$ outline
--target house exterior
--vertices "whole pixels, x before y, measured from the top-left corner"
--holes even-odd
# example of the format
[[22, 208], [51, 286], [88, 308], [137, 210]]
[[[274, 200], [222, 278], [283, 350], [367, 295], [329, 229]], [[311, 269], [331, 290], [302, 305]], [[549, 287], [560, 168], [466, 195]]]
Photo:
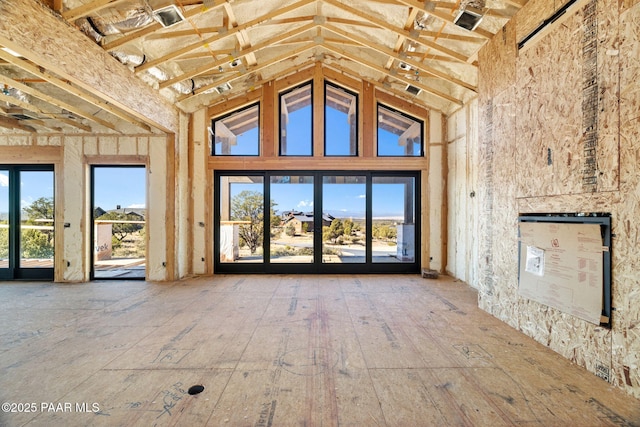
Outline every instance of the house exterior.
[[[291, 211], [282, 213], [282, 226], [284, 227], [293, 226], [296, 235], [300, 235], [306, 232], [314, 232], [314, 216], [313, 212]], [[323, 213], [322, 218], [322, 226], [330, 226], [332, 222], [335, 218], [327, 213]]]

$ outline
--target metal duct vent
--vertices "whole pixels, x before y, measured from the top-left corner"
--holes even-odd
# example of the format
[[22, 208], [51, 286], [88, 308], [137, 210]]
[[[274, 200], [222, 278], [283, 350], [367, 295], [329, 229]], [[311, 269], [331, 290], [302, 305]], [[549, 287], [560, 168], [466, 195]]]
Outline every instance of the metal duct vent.
[[417, 87], [410, 84], [409, 83], [405, 89], [405, 90], [415, 96], [417, 96], [421, 91], [421, 89]]
[[153, 16], [162, 26], [166, 28], [176, 24], [184, 20], [184, 18], [177, 7], [174, 5], [169, 5], [169, 6], [153, 11]]
[[215, 87], [215, 91], [220, 94], [222, 94], [228, 92], [232, 89], [232, 86], [228, 83], [223, 83], [225, 84]]
[[454, 24], [466, 29], [472, 31], [476, 29], [480, 23], [482, 19], [482, 15], [474, 11], [464, 9], [455, 17]]

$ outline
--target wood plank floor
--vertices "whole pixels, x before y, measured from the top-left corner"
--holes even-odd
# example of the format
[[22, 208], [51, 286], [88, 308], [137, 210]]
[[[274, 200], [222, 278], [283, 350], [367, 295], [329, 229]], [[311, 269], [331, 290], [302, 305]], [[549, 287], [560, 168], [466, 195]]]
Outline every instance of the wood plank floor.
[[[187, 426], [625, 426], [640, 425], [640, 403], [477, 308], [477, 293], [464, 284], [445, 277], [433, 281], [410, 275], [374, 276], [227, 275], [162, 284], [131, 281], [95, 282], [84, 285], [0, 282], [0, 402], [16, 403], [0, 416], [1, 426]], [[202, 385], [205, 389], [200, 394], [188, 394], [191, 386]]]

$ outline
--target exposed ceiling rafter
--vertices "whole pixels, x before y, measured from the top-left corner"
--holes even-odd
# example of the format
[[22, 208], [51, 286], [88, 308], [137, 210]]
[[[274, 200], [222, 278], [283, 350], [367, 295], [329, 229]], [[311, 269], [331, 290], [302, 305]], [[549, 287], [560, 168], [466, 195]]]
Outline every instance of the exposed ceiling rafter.
[[[43, 51], [33, 55], [22, 48], [29, 40], [4, 36], [2, 43], [22, 54], [0, 49], [0, 85], [5, 86], [4, 100], [10, 102], [7, 88], [25, 93], [30, 102], [16, 101], [8, 112], [0, 106], [0, 127], [28, 132], [60, 132], [70, 126], [81, 132], [131, 132], [131, 125], [148, 133], [173, 129], [177, 111], [162, 110], [165, 102], [187, 113], [236, 97], [242, 97], [266, 83], [279, 79], [293, 79], [292, 74], [310, 67], [327, 67], [354, 80], [367, 81], [400, 98], [449, 114], [477, 95], [477, 52], [528, 0], [504, 0], [485, 5], [481, 2], [400, 0], [262, 0], [257, 8], [254, 0], [50, 0], [48, 4], [72, 25], [63, 31], [69, 44], [54, 43], [60, 51], [69, 51], [76, 45], [87, 51], [95, 44], [93, 54], [106, 69], [101, 79], [110, 83], [96, 91], [100, 84], [91, 78], [78, 79], [85, 71], [76, 74], [67, 61], [40, 63], [48, 57]], [[462, 7], [483, 16], [479, 26], [470, 31], [454, 23]], [[151, 15], [167, 5], [174, 5], [181, 16], [177, 22], [163, 25]], [[125, 94], [130, 88], [145, 94], [146, 103], [127, 103]], [[13, 0], [37, 15], [36, 0]], [[1, 7], [14, 21], [14, 26], [28, 30], [12, 10]], [[146, 98], [157, 91], [158, 100]]]

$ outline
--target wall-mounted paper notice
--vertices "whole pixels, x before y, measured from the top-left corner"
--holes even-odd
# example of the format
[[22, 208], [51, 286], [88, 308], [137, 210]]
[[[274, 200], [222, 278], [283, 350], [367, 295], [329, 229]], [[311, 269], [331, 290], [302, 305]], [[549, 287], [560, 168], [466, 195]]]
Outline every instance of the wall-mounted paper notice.
[[590, 224], [543, 222], [520, 222], [521, 247], [519, 265], [519, 284], [518, 291], [521, 296], [547, 305], [595, 324], [599, 324], [603, 305], [603, 244], [600, 225]]
[[526, 263], [525, 267], [525, 271], [534, 274], [538, 276], [544, 276], [544, 250], [534, 246], [527, 246]]

